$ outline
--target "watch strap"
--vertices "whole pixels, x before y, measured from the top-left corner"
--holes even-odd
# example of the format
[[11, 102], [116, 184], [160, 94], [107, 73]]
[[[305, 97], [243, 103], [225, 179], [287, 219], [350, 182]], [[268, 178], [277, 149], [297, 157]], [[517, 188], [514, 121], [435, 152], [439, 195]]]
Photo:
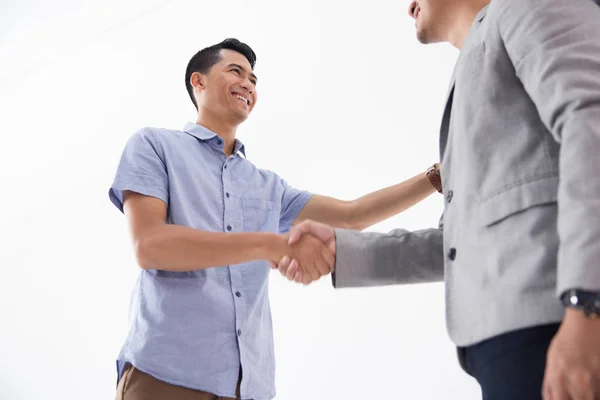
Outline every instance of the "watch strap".
[[439, 193], [443, 193], [442, 182], [441, 180], [441, 176], [437, 167], [437, 164], [435, 164], [427, 170], [426, 175], [426, 176], [432, 185]]
[[578, 309], [583, 311], [586, 316], [594, 318], [600, 317], [600, 292], [595, 292], [576, 289], [571, 289], [564, 292], [561, 296], [561, 301], [564, 306]]

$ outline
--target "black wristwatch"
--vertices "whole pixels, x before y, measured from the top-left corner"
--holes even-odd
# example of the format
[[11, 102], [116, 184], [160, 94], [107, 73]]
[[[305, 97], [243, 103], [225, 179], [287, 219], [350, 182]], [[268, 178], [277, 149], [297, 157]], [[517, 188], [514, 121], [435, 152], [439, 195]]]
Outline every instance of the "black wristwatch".
[[571, 289], [564, 292], [561, 296], [561, 301], [564, 306], [582, 310], [587, 317], [595, 318], [600, 317], [600, 292], [595, 292], [576, 289]]

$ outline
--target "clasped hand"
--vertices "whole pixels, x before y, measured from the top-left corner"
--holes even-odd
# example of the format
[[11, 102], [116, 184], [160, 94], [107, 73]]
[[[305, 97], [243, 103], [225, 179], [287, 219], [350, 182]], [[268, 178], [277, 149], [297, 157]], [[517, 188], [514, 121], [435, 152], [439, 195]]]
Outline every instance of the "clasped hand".
[[279, 269], [280, 273], [288, 279], [299, 283], [308, 284], [333, 271], [335, 264], [335, 255], [336, 251], [335, 236], [333, 228], [327, 225], [315, 222], [310, 220], [306, 220], [291, 229], [288, 237], [289, 251], [281, 260], [270, 262], [272, 269]]

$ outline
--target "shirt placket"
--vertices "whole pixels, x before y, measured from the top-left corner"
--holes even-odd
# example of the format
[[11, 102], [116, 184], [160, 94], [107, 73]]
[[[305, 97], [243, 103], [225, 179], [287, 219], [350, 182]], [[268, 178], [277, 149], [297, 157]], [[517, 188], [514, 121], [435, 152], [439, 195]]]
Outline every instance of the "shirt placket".
[[[233, 170], [234, 162], [236, 155], [234, 154], [225, 160], [222, 171], [222, 182], [224, 205], [224, 224], [225, 232], [229, 233], [240, 232], [244, 231], [242, 217], [238, 215], [241, 211], [239, 205], [232, 194]], [[228, 267], [230, 277], [231, 291], [233, 297], [235, 317], [235, 334], [237, 339], [240, 356], [241, 367], [243, 368], [243, 362], [245, 350], [243, 343], [242, 336], [244, 333], [242, 329], [243, 324], [245, 307], [241, 273], [240, 268], [235, 268]]]

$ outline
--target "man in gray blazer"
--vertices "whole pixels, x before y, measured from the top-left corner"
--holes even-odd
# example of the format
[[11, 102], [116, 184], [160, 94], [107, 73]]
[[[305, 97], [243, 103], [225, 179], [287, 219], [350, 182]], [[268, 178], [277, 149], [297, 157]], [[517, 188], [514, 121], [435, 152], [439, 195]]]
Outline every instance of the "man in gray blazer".
[[[551, 399], [600, 399], [600, 320], [592, 317], [600, 315], [600, 103], [600, 0], [491, 0], [420, 0], [411, 2], [410, 15], [416, 20], [417, 38], [423, 43], [447, 41], [461, 50], [452, 79], [440, 131], [440, 157], [445, 209], [440, 228], [411, 232], [400, 229], [384, 234], [331, 228], [311, 221], [296, 226], [289, 239], [292, 243], [303, 234], [314, 234], [337, 251], [333, 281], [336, 288], [427, 282], [445, 280], [448, 332], [458, 348], [461, 366], [481, 384], [484, 400], [511, 400], [540, 398]], [[291, 280], [302, 276], [302, 266], [283, 258], [278, 269]]]

